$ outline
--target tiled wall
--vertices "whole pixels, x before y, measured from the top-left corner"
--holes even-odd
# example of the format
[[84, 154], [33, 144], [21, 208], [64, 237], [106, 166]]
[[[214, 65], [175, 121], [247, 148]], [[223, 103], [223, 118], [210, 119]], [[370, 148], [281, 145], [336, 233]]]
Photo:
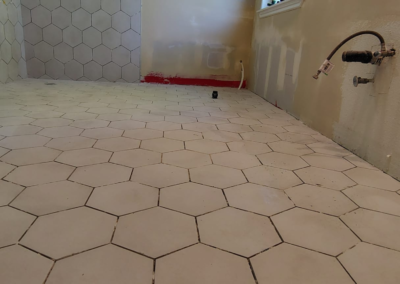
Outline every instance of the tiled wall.
[[28, 77], [33, 78], [43, 78], [75, 80], [137, 82], [140, 78], [141, 12], [141, 0], [20, 0], [24, 30]]
[[0, 3], [0, 83], [5, 83], [17, 80], [26, 77], [26, 69], [24, 45], [21, 10], [19, 0], [1, 0]]

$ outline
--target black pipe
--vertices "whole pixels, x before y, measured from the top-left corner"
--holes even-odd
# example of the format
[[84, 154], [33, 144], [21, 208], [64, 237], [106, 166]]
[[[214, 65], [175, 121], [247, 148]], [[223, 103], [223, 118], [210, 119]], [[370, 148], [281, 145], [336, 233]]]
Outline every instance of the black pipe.
[[342, 57], [342, 61], [345, 62], [358, 62], [366, 64], [371, 63], [371, 62], [373, 58], [373, 53], [370, 51], [366, 51], [347, 51], [343, 52]]

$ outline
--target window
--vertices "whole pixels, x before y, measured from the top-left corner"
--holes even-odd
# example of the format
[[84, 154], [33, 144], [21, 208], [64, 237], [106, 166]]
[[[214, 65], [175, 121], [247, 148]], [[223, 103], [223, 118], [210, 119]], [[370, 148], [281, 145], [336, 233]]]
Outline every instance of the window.
[[[267, 7], [269, 7], [281, 2], [280, 0], [262, 0], [261, 9], [263, 9]], [[284, 2], [283, 0], [282, 2]]]
[[261, 9], [257, 12], [259, 13], [259, 17], [262, 18], [277, 14], [289, 11], [300, 8], [302, 6], [303, 0], [262, 0]]

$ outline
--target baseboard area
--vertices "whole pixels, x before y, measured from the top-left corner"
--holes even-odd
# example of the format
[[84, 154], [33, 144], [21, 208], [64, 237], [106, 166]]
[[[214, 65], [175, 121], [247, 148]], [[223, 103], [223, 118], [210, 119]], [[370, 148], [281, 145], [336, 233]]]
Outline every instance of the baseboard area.
[[[173, 77], [169, 76], [164, 76], [161, 74], [150, 74], [145, 76], [144, 76], [141, 82], [146, 83], [165, 84], [170, 85], [168, 84], [175, 85], [189, 85], [202, 86], [223, 87], [238, 88], [240, 84], [240, 81], [235, 81], [221, 80], [209, 78], [185, 78], [177, 76]], [[244, 81], [242, 88], [246, 88], [246, 81]]]

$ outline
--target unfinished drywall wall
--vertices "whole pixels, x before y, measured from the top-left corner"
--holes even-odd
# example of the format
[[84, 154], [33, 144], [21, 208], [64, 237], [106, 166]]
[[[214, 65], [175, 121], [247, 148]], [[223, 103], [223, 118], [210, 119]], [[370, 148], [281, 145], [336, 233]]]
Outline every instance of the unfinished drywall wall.
[[[363, 30], [374, 30], [382, 33], [388, 43], [394, 43], [400, 53], [400, 6], [398, 0], [388, 0], [383, 2], [360, 0], [304, 0], [303, 8], [261, 19], [256, 16], [252, 46], [252, 61], [250, 83], [251, 90], [292, 114], [314, 128], [396, 178], [400, 177], [400, 55], [390, 59], [386, 59], [384, 64], [379, 67], [357, 63], [341, 63], [341, 53], [345, 50], [366, 50], [380, 43], [377, 39], [368, 35], [355, 39], [342, 48], [332, 60], [336, 67], [327, 78], [323, 74], [317, 82], [312, 77], [326, 57], [339, 42], [352, 33]], [[356, 75], [369, 78], [376, 77], [376, 82], [372, 84], [353, 87], [352, 78]], [[261, 0], [257, 0], [256, 9], [260, 7]]]
[[[147, 0], [143, 1], [142, 14], [142, 59], [141, 72], [145, 79], [159, 76], [163, 78], [172, 77], [180, 78], [184, 84], [186, 78], [199, 79], [199, 81], [193, 80], [187, 82], [194, 85], [204, 79], [210, 80], [237, 81], [241, 79], [241, 69], [240, 60], [244, 60], [245, 68], [248, 66], [252, 33], [255, 0], [205, 0], [201, 1], [195, 0]], [[180, 83], [176, 79], [173, 83]]]
[[6, 83], [26, 77], [26, 67], [23, 34], [21, 10], [20, 1], [16, 0], [5, 0], [0, 2], [0, 83]]
[[28, 76], [34, 78], [120, 82], [138, 82], [140, 77], [140, 62], [141, 0], [24, 0], [20, 0], [22, 4], [22, 15], [25, 34], [25, 40]]

